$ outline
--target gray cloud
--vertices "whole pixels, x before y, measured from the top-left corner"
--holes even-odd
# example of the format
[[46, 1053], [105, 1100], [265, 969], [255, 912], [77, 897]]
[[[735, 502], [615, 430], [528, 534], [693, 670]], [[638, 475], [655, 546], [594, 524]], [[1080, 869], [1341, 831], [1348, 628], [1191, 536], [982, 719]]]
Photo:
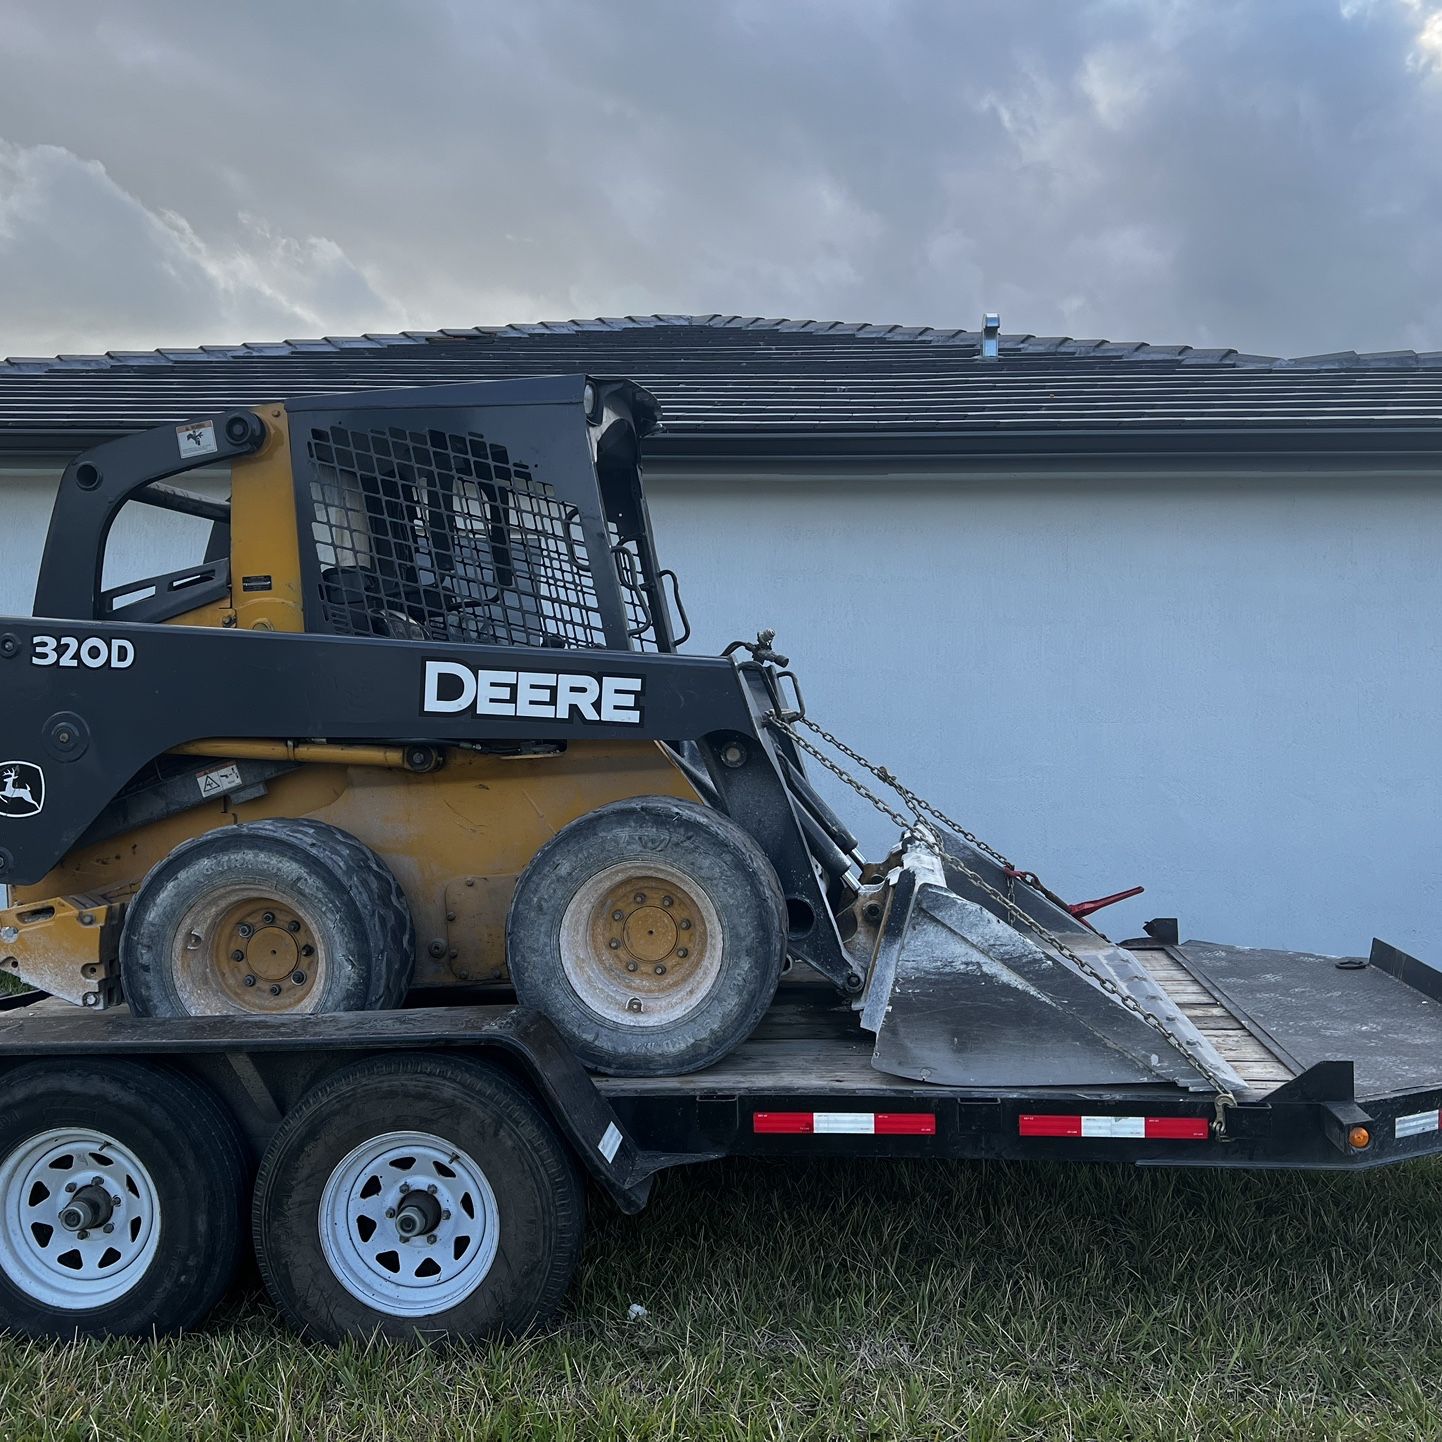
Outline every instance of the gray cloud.
[[922, 0], [630, 0], [617, 4], [267, 1], [222, 8], [171, 0], [127, 5], [0, 3], [0, 353], [39, 353], [657, 310], [725, 311], [939, 324], [972, 324], [983, 307], [1002, 309], [1008, 328], [1281, 351], [1442, 346], [1442, 0], [1100, 0], [1064, 5], [1037, 0], [941, 5]]

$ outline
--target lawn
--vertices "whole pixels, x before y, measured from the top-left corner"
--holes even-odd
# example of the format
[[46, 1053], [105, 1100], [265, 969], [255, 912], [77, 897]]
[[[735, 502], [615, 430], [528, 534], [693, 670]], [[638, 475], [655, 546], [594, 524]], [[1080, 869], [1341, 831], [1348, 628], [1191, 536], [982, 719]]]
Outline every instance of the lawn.
[[161, 1343], [62, 1346], [9, 1342], [0, 1361], [0, 1433], [6, 1438], [426, 1438], [946, 1438], [1209, 1439], [1299, 1437], [1384, 1439], [1442, 1435], [1442, 1168], [1431, 1163], [1363, 1175], [1157, 1173], [1061, 1166], [838, 1164], [787, 1166], [731, 1162], [668, 1175], [648, 1213], [626, 1219], [597, 1200], [586, 1257], [566, 1315], [546, 1334], [476, 1351], [360, 1346], [329, 1350], [298, 1343], [253, 1294], [236, 1299], [200, 1334]]

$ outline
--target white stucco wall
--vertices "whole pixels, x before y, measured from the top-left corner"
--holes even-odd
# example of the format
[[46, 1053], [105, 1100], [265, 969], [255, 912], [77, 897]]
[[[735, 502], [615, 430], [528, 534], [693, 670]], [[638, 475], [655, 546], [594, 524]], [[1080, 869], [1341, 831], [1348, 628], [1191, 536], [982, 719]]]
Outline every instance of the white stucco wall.
[[[681, 573], [700, 648], [711, 649], [770, 624], [803, 678], [810, 711], [1070, 897], [1088, 897], [1144, 882], [1148, 894], [1100, 917], [1112, 935], [1134, 934], [1148, 916], [1177, 914], [1190, 937], [1364, 952], [1373, 933], [1442, 963], [1442, 588], [1436, 576], [1442, 489], [1432, 481], [1230, 479], [1109, 481], [701, 479], [647, 472], [662, 557]], [[54, 475], [0, 475], [0, 614], [27, 614]], [[171, 568], [198, 556], [195, 523], [151, 512], [147, 529], [118, 534], [119, 564], [131, 577]], [[889, 826], [866, 823], [859, 800], [832, 794], [872, 848], [886, 845]]]
[[[1442, 964], [1442, 583], [1438, 574], [1442, 489], [1435, 482], [1207, 481], [800, 484], [667, 480], [649, 475], [659, 546], [682, 574], [700, 645], [711, 648], [769, 624], [803, 678], [810, 713], [1069, 897], [1089, 898], [1142, 882], [1148, 893], [1097, 918], [1114, 936], [1136, 934], [1148, 916], [1178, 915], [1185, 936], [1364, 953], [1375, 933]], [[889, 827], [865, 827], [862, 840], [884, 845]]]

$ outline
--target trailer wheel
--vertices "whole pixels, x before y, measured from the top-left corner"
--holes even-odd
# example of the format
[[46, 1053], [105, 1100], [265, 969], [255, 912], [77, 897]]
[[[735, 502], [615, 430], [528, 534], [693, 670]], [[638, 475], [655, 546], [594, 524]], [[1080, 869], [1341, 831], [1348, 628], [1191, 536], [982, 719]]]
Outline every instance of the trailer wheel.
[[401, 1005], [414, 971], [415, 933], [408, 905], [394, 877], [378, 856], [351, 835], [329, 824], [307, 819], [267, 819], [215, 830], [181, 844], [151, 870], [127, 912], [119, 952], [125, 996], [136, 1015], [168, 1017], [238, 1013], [283, 1014], [391, 1009]]
[[694, 803], [661, 797], [640, 797], [609, 804], [571, 822], [537, 853], [518, 882], [508, 918], [508, 961], [518, 998], [549, 1016], [584, 1063], [616, 1075], [677, 1074], [699, 1069], [719, 1059], [750, 1034], [773, 999], [786, 949], [786, 912], [782, 889], [765, 854], [747, 832], [725, 815]]
[[224, 1294], [242, 1252], [242, 1200], [246, 1179], [244, 1154], [231, 1117], [205, 1090], [176, 1073], [127, 1061], [94, 1061], [32, 1064], [7, 1074], [0, 1123], [0, 1326], [38, 1337], [137, 1335], [178, 1330], [198, 1323]]
[[383, 1056], [346, 1067], [312, 1090], [282, 1124], [259, 1168], [252, 1224], [262, 1277], [277, 1304], [298, 1329], [330, 1341], [347, 1336], [466, 1337], [513, 1334], [548, 1318], [560, 1304], [580, 1256], [585, 1195], [573, 1159], [533, 1100], [503, 1072], [482, 1062], [423, 1054]]

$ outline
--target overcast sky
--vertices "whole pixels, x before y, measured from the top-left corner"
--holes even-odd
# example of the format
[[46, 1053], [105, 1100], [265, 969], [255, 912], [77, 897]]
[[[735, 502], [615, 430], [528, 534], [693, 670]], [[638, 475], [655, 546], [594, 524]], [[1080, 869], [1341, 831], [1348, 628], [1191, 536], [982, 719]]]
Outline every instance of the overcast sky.
[[983, 309], [1000, 309], [1006, 330], [1304, 354], [1335, 349], [1442, 348], [1442, 0], [501, 0], [254, 0], [0, 1], [0, 354], [45, 354], [675, 310], [973, 327]]

